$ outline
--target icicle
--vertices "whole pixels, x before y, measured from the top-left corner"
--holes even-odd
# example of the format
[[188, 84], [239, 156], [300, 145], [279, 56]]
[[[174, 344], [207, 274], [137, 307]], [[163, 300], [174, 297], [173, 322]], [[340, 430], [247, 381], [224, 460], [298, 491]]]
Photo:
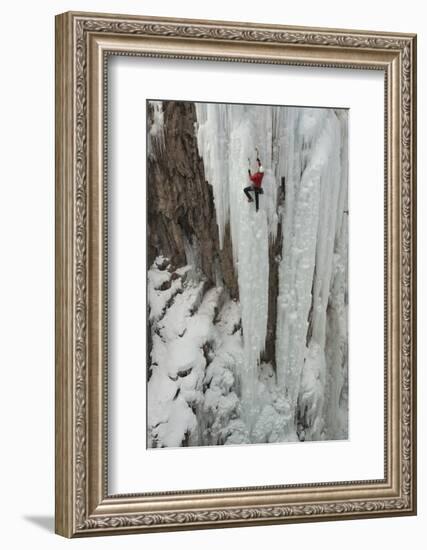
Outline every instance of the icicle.
[[164, 120], [163, 101], [150, 101], [149, 104], [151, 106], [153, 113], [153, 119], [148, 131], [147, 142], [147, 149], [148, 155], [151, 155], [153, 151], [153, 146], [156, 146], [159, 151], [163, 152], [165, 147], [164, 124]]

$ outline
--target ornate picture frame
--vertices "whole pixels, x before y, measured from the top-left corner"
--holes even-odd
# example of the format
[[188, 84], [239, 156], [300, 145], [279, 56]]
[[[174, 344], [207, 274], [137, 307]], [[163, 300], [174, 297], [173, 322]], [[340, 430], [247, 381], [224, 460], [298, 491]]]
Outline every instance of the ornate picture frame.
[[[69, 537], [284, 523], [407, 515], [416, 514], [416, 36], [409, 34], [311, 28], [229, 22], [186, 20], [69, 12], [56, 17], [56, 431], [56, 533]], [[106, 245], [107, 59], [112, 55], [236, 62], [375, 70], [384, 72], [385, 260], [385, 363], [384, 368], [385, 404], [384, 479], [207, 490], [111, 495], [108, 491], [107, 311], [107, 249]]]

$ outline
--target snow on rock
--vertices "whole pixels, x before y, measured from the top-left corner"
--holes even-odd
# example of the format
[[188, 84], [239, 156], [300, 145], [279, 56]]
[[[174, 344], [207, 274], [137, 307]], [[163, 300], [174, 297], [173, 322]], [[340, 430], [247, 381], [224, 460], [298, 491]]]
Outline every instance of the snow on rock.
[[147, 274], [147, 283], [148, 299], [150, 311], [149, 314], [149, 320], [158, 320], [166, 311], [167, 306], [171, 299], [181, 290], [182, 284], [181, 278], [177, 277], [172, 280], [172, 274], [167, 270], [168, 263], [163, 257], [159, 257]]
[[[203, 293], [205, 283], [202, 273], [187, 266], [172, 272], [166, 271], [169, 277], [159, 275], [159, 257], [148, 271], [148, 280], [159, 285], [173, 278], [181, 290], [171, 298], [163, 298], [162, 294], [169, 296], [169, 287], [148, 294], [150, 311], [154, 306], [152, 300], [163, 305], [167, 299], [168, 305], [162, 317], [150, 316], [152, 336], [151, 363], [152, 370], [148, 385], [148, 447], [172, 447], [190, 445], [222, 444], [236, 431], [233, 427], [227, 427], [231, 419], [237, 419], [240, 414], [240, 399], [234, 390], [236, 383], [234, 373], [239, 369], [242, 362], [242, 346], [240, 330], [240, 317], [238, 305], [234, 302], [227, 300], [219, 311], [219, 304], [224, 290], [220, 287], [214, 287]], [[156, 311], [162, 308], [155, 306]]]

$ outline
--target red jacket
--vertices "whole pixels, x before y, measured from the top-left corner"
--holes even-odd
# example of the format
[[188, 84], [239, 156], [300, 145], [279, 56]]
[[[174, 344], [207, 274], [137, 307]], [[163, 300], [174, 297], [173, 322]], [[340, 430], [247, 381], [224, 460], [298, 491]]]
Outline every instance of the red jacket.
[[261, 186], [264, 175], [264, 173], [262, 172], [257, 172], [252, 175], [250, 175], [250, 178], [253, 183], [255, 187], [260, 188]]

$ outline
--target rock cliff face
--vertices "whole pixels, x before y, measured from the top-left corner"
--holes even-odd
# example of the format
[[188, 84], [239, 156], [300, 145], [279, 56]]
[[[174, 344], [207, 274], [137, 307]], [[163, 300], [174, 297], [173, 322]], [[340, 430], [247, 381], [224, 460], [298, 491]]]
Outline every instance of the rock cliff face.
[[[212, 188], [205, 178], [203, 162], [199, 155], [195, 133], [196, 115], [194, 104], [187, 102], [165, 101], [157, 105], [161, 112], [156, 112], [152, 103], [148, 103], [148, 128], [156, 127], [156, 136], [148, 134], [149, 150], [147, 172], [148, 229], [147, 248], [148, 264], [151, 265], [157, 256], [163, 255], [169, 258], [174, 269], [187, 265], [190, 256], [206, 277], [210, 286], [223, 283], [232, 298], [238, 298], [238, 287], [233, 265], [230, 235], [229, 228], [226, 232], [222, 250], [220, 250]], [[156, 115], [160, 122], [156, 125]]]

